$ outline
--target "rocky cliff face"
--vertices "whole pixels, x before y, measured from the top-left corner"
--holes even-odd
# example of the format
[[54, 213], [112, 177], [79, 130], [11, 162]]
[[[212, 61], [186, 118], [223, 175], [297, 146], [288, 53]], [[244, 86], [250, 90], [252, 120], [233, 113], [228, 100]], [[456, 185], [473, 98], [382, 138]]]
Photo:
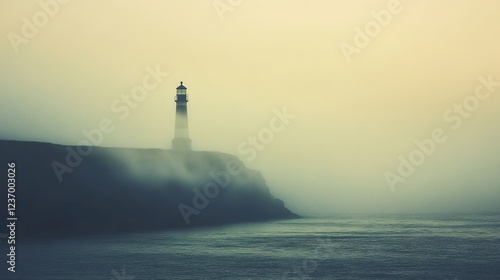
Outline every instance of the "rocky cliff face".
[[[273, 197], [260, 173], [249, 169], [235, 156], [213, 152], [175, 152], [167, 150], [63, 146], [44, 143], [9, 141], [0, 141], [0, 158], [2, 179], [7, 177], [8, 162], [15, 162], [15, 211], [18, 219], [16, 227], [17, 234], [21, 236], [65, 235], [156, 230], [170, 228], [178, 228], [239, 222], [291, 218], [298, 217], [283, 206], [283, 202]], [[4, 179], [5, 188], [0, 193], [2, 204], [7, 201], [7, 187]], [[7, 213], [6, 209], [0, 211], [0, 218], [5, 220]]]

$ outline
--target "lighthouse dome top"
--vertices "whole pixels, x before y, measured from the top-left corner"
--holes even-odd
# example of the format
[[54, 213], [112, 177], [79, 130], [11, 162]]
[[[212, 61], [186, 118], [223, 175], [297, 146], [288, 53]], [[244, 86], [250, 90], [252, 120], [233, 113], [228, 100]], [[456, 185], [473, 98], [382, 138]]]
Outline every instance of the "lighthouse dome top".
[[183, 84], [182, 80], [180, 83], [180, 86], [179, 86], [175, 89], [179, 90], [183, 90], [187, 89]]

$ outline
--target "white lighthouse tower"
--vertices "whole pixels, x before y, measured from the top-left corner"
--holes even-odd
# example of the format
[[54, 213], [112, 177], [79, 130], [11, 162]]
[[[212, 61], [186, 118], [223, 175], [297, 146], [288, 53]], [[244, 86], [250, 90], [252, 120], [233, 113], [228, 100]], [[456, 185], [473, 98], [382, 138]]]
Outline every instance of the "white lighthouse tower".
[[176, 93], [175, 99], [176, 105], [176, 114], [175, 129], [174, 138], [172, 141], [172, 150], [181, 151], [191, 151], [191, 139], [189, 138], [188, 119], [187, 104], [188, 100], [188, 96], [186, 92], [187, 88], [184, 86], [182, 81], [181, 81]]

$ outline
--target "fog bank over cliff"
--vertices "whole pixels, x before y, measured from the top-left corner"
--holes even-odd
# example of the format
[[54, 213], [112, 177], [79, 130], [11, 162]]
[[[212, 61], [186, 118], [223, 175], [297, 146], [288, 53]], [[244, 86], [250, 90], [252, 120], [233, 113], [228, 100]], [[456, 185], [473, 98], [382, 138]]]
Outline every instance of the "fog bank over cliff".
[[[238, 158], [232, 155], [214, 152], [175, 152], [166, 150], [64, 146], [42, 143], [10, 141], [0, 141], [1, 162], [16, 162], [16, 208], [19, 219], [17, 227], [18, 234], [29, 236], [54, 235], [68, 235], [156, 230], [170, 228], [182, 228], [239, 222], [258, 221], [299, 217], [284, 207], [283, 201], [272, 196], [260, 172], [246, 168]], [[6, 199], [7, 193], [2, 191], [0, 199]]]

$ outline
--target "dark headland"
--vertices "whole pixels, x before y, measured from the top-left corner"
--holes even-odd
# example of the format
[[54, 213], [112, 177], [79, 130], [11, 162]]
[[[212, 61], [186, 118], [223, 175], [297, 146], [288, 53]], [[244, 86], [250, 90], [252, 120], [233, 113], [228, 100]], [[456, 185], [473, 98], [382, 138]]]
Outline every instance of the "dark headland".
[[[0, 140], [1, 178], [7, 178], [7, 162], [15, 162], [15, 191], [16, 231], [18, 235], [28, 237], [133, 232], [215, 225], [243, 222], [296, 218], [299, 216], [286, 209], [282, 201], [272, 196], [260, 172], [246, 168], [236, 156], [215, 152], [176, 152], [171, 150], [67, 146], [44, 143]], [[7, 219], [7, 185], [0, 193], [3, 209], [0, 213], [0, 219]]]

